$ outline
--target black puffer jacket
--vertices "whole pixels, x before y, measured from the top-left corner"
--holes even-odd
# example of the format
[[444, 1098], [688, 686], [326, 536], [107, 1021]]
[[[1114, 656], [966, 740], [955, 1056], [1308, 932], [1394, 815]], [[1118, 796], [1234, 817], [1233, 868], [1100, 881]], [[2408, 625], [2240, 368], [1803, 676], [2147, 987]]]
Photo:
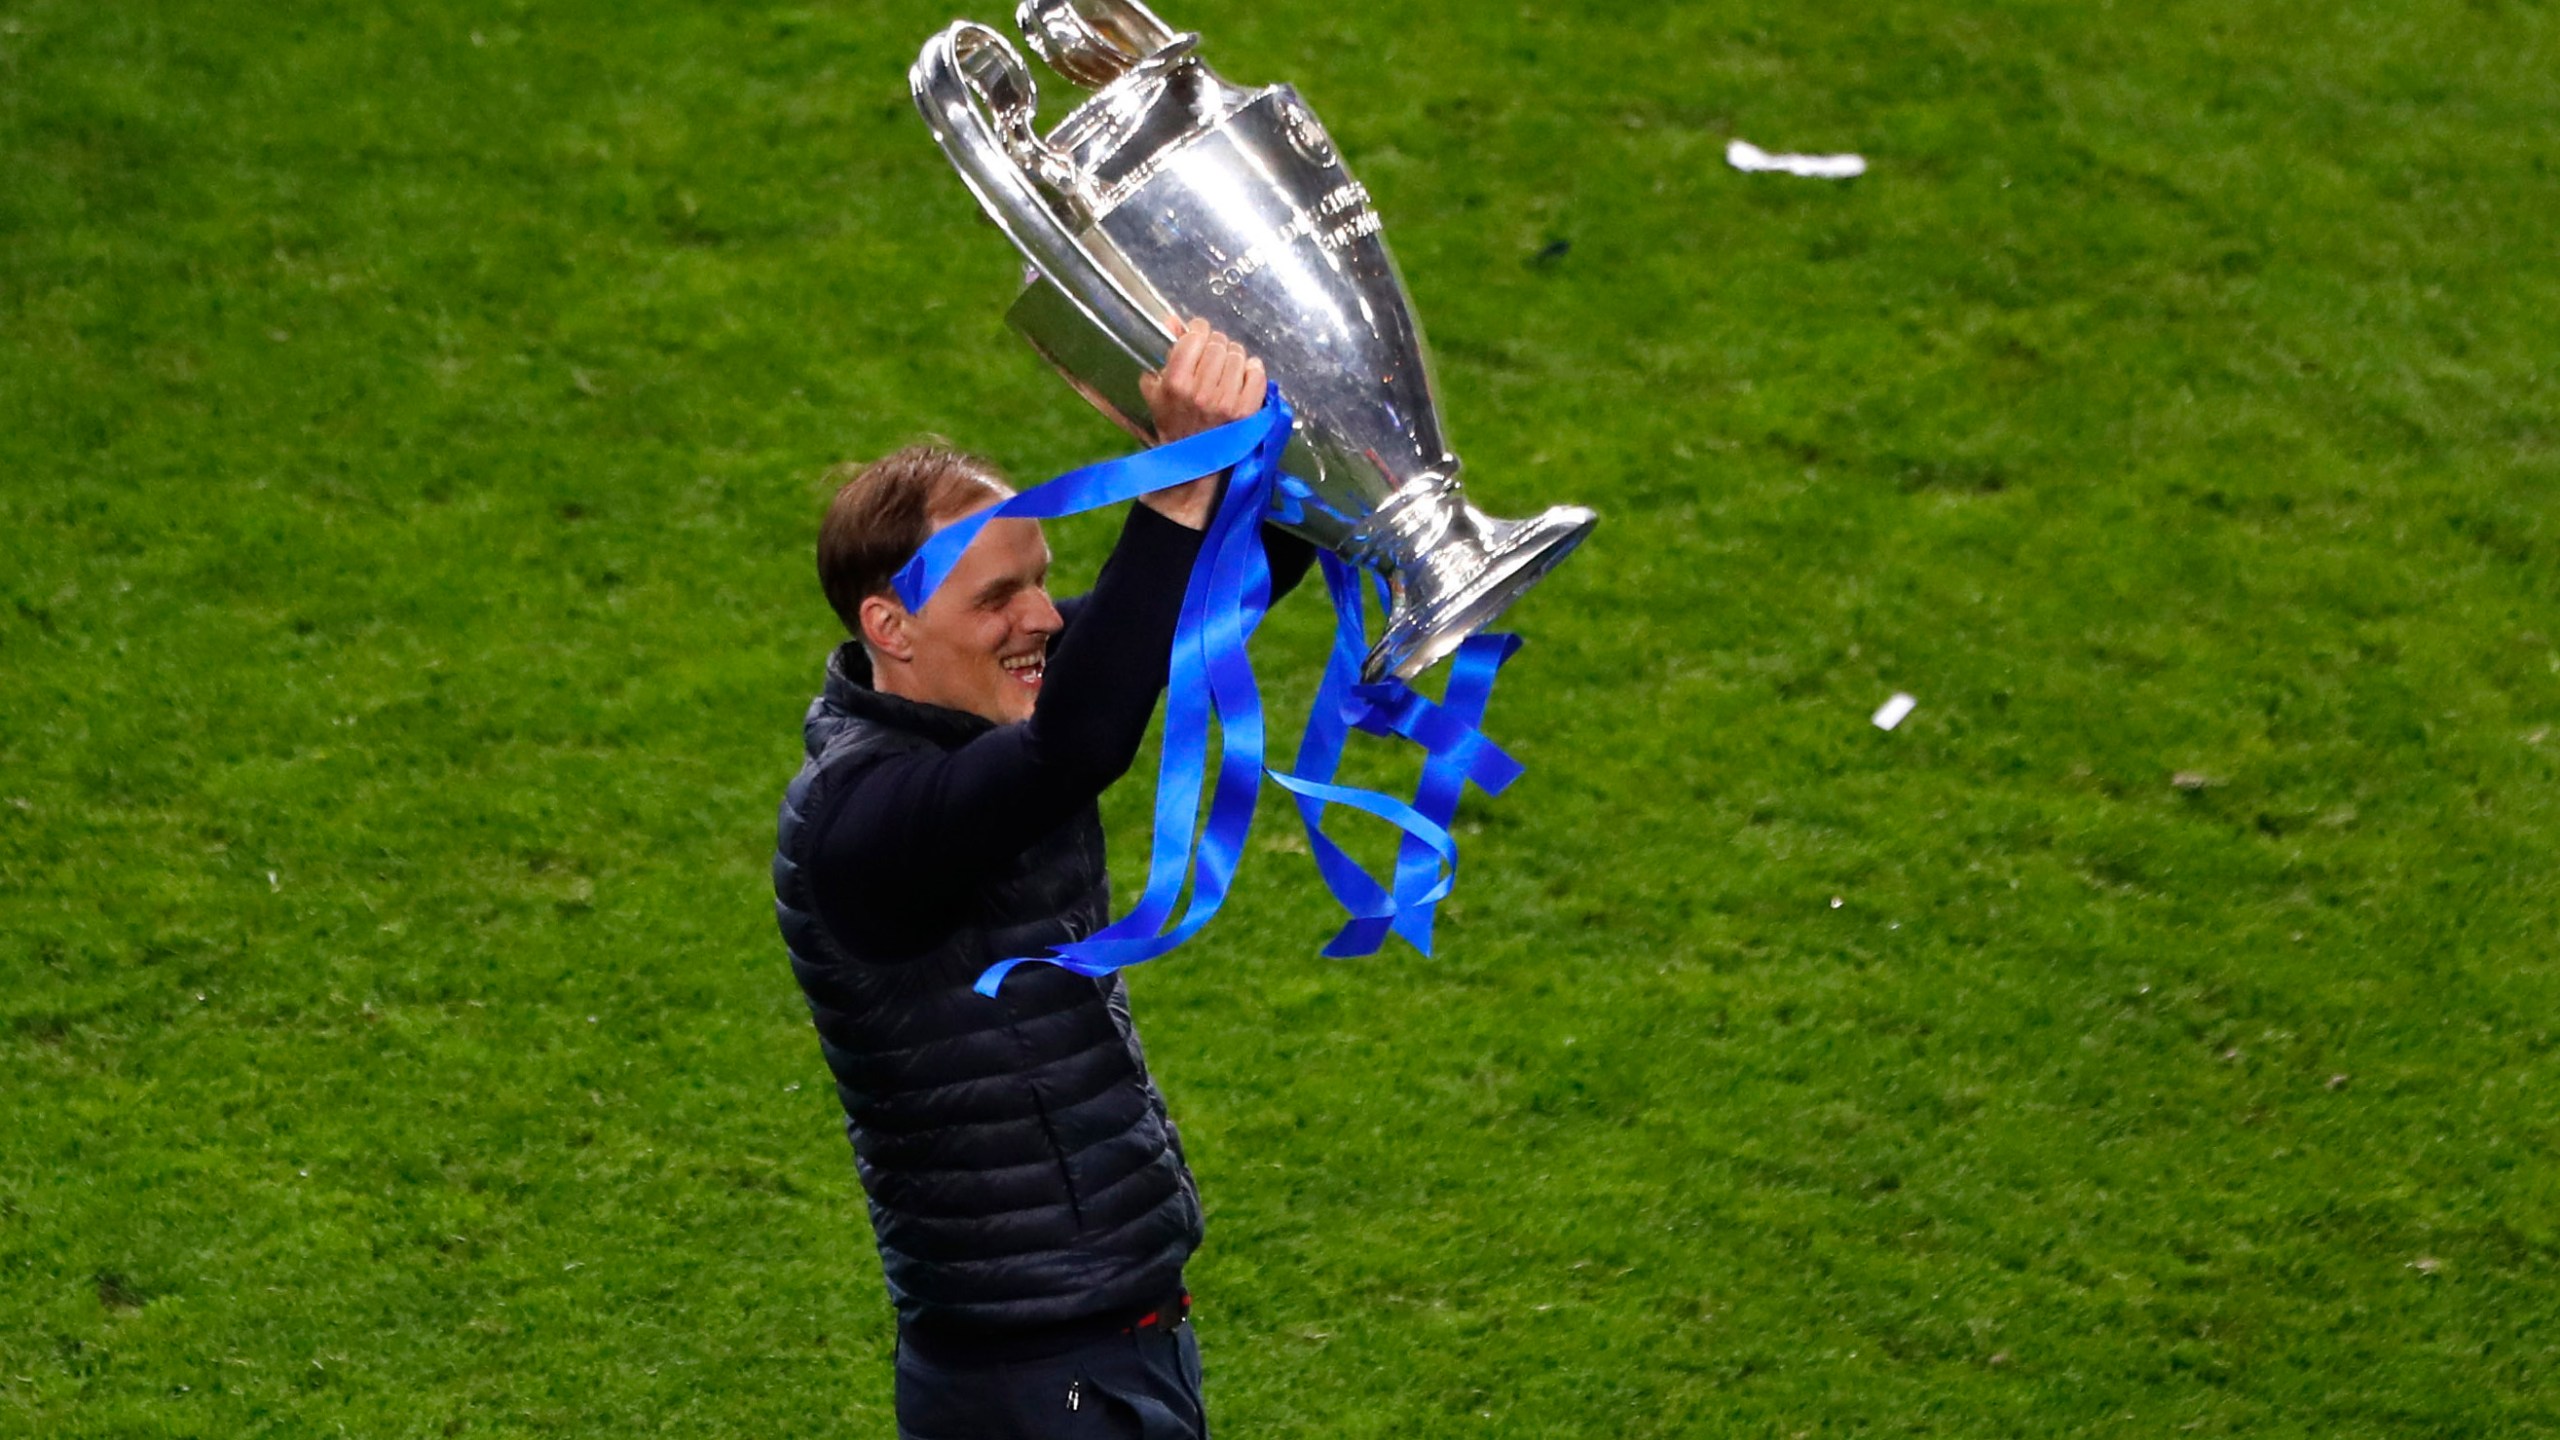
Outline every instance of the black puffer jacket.
[[1148, 1075], [1117, 978], [1097, 981], [1045, 965], [1017, 968], [992, 1000], [970, 989], [987, 964], [1089, 934], [1106, 922], [1109, 896], [1100, 819], [1092, 804], [977, 880], [939, 938], [919, 954], [858, 954], [826, 921], [811, 879], [821, 824], [872, 768], [924, 747], [954, 750], [994, 728], [982, 719], [873, 692], [859, 647], [840, 649], [806, 721], [807, 761], [784, 798], [774, 875], [780, 922], [843, 1103], [892, 1298], [911, 1336], [958, 1345], [996, 1342], [1136, 1315], [1179, 1293], [1183, 1265], [1201, 1239], [1201, 1208], [1163, 1104]]
[[[1202, 536], [1135, 505], [1090, 595], [1066, 602], [1034, 716], [1010, 726], [876, 692], [860, 646], [840, 646], [805, 723], [806, 761], [783, 803], [774, 877], [781, 926], [838, 1086], [904, 1338], [982, 1355], [1022, 1354], [1117, 1327], [1172, 1300], [1201, 1234], [1201, 1207], [1163, 1102], [1149, 1078], [1121, 986], [1034, 964], [1013, 970], [993, 1000], [970, 988], [987, 965], [1091, 934], [1105, 922], [1109, 896], [1096, 798], [1131, 766], [1165, 683], [1171, 643]], [[1275, 599], [1297, 585], [1314, 558], [1305, 542], [1265, 529]]]

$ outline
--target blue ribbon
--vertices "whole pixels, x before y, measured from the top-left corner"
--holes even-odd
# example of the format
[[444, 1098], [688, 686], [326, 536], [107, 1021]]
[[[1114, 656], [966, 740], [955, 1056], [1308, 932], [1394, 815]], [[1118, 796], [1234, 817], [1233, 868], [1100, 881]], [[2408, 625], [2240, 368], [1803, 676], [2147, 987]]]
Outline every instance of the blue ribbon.
[[[1446, 697], [1437, 705], [1401, 681], [1362, 683], [1359, 678], [1367, 647], [1364, 602], [1356, 570], [1330, 551], [1318, 555], [1337, 614], [1336, 640], [1291, 772], [1272, 778], [1294, 794], [1319, 872], [1351, 918], [1323, 950], [1330, 957], [1373, 954], [1393, 932], [1428, 956], [1437, 904], [1454, 885], [1458, 849], [1450, 829], [1465, 783], [1497, 795], [1522, 774], [1522, 766], [1478, 730], [1499, 669], [1521, 648], [1518, 636], [1486, 634], [1468, 638], [1454, 654]], [[1413, 805], [1332, 782], [1350, 729], [1414, 740], [1428, 756]], [[1370, 876], [1323, 831], [1324, 810], [1335, 802], [1384, 818], [1403, 831], [1391, 890]]]
[[[1264, 715], [1246, 644], [1270, 606], [1271, 580], [1259, 532], [1262, 519], [1299, 520], [1309, 508], [1332, 510], [1302, 482], [1278, 469], [1295, 417], [1274, 385], [1257, 414], [1172, 444], [1077, 470], [955, 522], [932, 536], [892, 582], [907, 609], [920, 610], [985, 524], [996, 518], [1053, 518], [1113, 504], [1222, 470], [1231, 474], [1187, 584], [1172, 651], [1147, 886], [1129, 913], [1089, 937], [989, 966], [974, 987], [990, 997], [1015, 966], [1042, 962], [1094, 977], [1161, 956], [1190, 939], [1216, 915], [1231, 889], [1256, 810], [1266, 746]], [[1429, 954], [1436, 907], [1454, 884], [1458, 849], [1449, 828], [1465, 784], [1496, 794], [1520, 774], [1521, 766], [1478, 730], [1496, 674], [1521, 643], [1513, 636], [1472, 636], [1455, 653], [1446, 697], [1436, 704], [1399, 681], [1360, 683], [1366, 624], [1357, 570], [1327, 551], [1319, 555], [1337, 612], [1337, 638], [1293, 766], [1270, 777], [1295, 796], [1321, 876], [1352, 918], [1325, 948], [1326, 955], [1368, 955], [1392, 932]], [[1334, 781], [1351, 729], [1412, 740], [1428, 757], [1413, 803]], [[1391, 886], [1374, 880], [1322, 830], [1325, 809], [1336, 804], [1377, 816], [1403, 832]], [[1209, 729], [1213, 719], [1220, 737], [1214, 783], [1209, 772]], [[1209, 815], [1199, 823], [1204, 786]]]
[[1285, 442], [1291, 418], [1284, 402], [1241, 420], [1165, 445], [1073, 471], [955, 522], [934, 533], [893, 579], [893, 587], [909, 612], [921, 610], [983, 527], [996, 518], [1056, 518], [1107, 506], [1236, 466], [1252, 453], [1275, 425]]

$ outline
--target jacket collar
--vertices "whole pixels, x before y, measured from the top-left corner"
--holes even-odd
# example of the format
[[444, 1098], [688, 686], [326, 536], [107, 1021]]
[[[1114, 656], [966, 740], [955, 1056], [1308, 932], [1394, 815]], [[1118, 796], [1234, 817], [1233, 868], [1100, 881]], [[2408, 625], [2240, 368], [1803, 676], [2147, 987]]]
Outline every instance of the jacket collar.
[[828, 660], [824, 696], [827, 705], [854, 717], [918, 735], [947, 748], [954, 748], [995, 728], [993, 722], [974, 714], [884, 693], [873, 688], [872, 666], [860, 642], [848, 640], [837, 647]]

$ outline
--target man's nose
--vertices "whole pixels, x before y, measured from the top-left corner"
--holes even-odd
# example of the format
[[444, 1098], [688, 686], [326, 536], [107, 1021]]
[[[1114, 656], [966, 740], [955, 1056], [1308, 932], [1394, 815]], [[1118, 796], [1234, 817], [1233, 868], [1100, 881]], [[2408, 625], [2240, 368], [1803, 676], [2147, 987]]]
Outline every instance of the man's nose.
[[1023, 629], [1043, 635], [1053, 635], [1063, 627], [1063, 620], [1044, 588], [1034, 587], [1022, 592], [1026, 602], [1024, 613], [1017, 621]]

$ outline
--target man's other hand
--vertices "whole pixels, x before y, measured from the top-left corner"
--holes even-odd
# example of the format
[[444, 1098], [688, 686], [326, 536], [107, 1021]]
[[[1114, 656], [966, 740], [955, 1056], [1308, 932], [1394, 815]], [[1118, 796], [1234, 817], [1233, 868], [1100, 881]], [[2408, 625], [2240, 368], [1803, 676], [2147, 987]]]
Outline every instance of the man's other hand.
[[[1171, 443], [1256, 413], [1264, 402], [1267, 377], [1262, 363], [1197, 316], [1186, 323], [1161, 371], [1140, 377], [1140, 390], [1155, 421], [1158, 443]], [[1214, 475], [1142, 496], [1142, 502], [1188, 528], [1204, 529], [1216, 502], [1218, 476]]]

